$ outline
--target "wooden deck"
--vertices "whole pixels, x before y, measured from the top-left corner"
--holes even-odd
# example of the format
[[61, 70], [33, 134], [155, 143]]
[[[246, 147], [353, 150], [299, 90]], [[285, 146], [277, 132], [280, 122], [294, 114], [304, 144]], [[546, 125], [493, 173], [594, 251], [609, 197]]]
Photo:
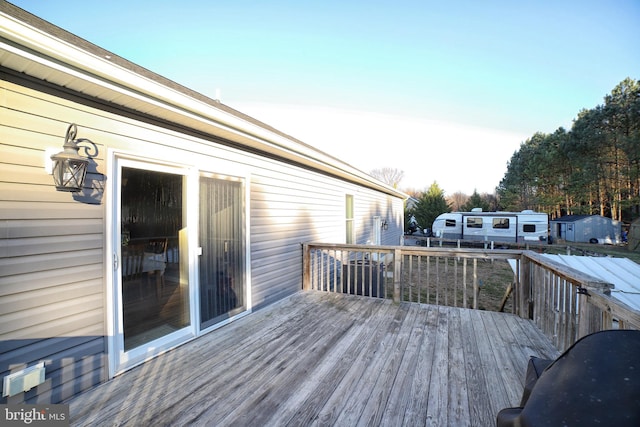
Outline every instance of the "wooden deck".
[[510, 314], [410, 303], [395, 304], [388, 300], [310, 291], [299, 293], [167, 353], [70, 400], [71, 425], [237, 426], [336, 425], [342, 426], [379, 425], [492, 426], [499, 409], [519, 404], [528, 356], [555, 358], [558, 352], [532, 323]]

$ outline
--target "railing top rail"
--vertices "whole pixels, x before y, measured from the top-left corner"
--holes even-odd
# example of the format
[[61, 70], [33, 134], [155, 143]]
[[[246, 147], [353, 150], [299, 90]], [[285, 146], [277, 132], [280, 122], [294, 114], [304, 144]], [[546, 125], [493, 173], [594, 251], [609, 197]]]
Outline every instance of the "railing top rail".
[[636, 329], [640, 330], [640, 311], [637, 310], [629, 306], [623, 302], [609, 295], [605, 295], [596, 291], [589, 294], [592, 304], [598, 307], [602, 310], [608, 313], [615, 319], [621, 319], [624, 321], [626, 329]]
[[496, 259], [517, 259], [521, 257], [523, 253], [523, 250], [500, 249], [501, 250], [493, 249], [462, 248], [418, 247], [401, 247], [404, 254], [419, 255], [442, 256], [450, 257], [469, 258]]
[[346, 250], [350, 249], [355, 251], [359, 251], [382, 252], [387, 252], [391, 253], [397, 249], [402, 249], [406, 247], [402, 246], [371, 245], [351, 244], [329, 243], [316, 243], [312, 242], [310, 243], [303, 243], [303, 247], [314, 248], [326, 249], [333, 250]]
[[567, 265], [555, 261], [533, 251], [526, 251], [523, 255], [533, 263], [554, 271], [554, 273], [563, 279], [575, 284], [586, 287], [586, 288], [596, 290], [608, 295], [615, 286], [613, 284], [602, 281]]
[[[640, 329], [640, 312], [611, 296], [611, 290], [615, 285], [603, 281], [562, 263], [555, 261], [532, 250], [518, 249], [494, 249], [460, 248], [390, 246], [324, 243], [302, 243], [306, 252], [313, 249], [379, 253], [377, 254], [393, 253], [405, 255], [430, 256], [455, 258], [495, 259], [518, 259], [526, 264], [538, 266], [574, 286], [587, 289], [590, 303], [612, 316], [624, 322], [625, 328], [629, 326]], [[395, 262], [401, 262], [397, 258]]]
[[525, 250], [509, 249], [503, 249], [497, 250], [473, 248], [453, 248], [431, 247], [421, 247], [373, 245], [339, 244], [313, 243], [304, 243], [304, 246], [311, 248], [317, 248], [333, 250], [353, 250], [355, 251], [389, 253], [399, 250], [404, 254], [417, 255], [425, 255], [455, 257], [481, 258], [492, 259], [509, 259], [520, 258]]

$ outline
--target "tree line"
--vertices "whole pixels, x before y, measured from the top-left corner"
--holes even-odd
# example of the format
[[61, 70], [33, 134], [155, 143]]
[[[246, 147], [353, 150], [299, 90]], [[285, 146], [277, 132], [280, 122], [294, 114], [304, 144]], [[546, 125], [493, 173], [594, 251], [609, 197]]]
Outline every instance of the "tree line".
[[480, 208], [486, 212], [501, 210], [498, 199], [495, 194], [484, 193], [480, 194], [475, 190], [471, 196], [461, 192], [457, 192], [450, 195], [446, 196], [444, 191], [435, 180], [429, 187], [424, 190], [408, 189], [402, 190], [412, 198], [405, 205], [405, 230], [408, 229], [412, 218], [416, 220], [421, 229], [431, 228], [433, 222], [441, 213], [456, 212], [468, 212], [475, 208]]
[[[493, 195], [475, 193], [470, 196], [460, 193], [455, 193], [447, 197], [435, 181], [426, 191], [404, 189], [416, 201], [405, 209], [405, 222], [413, 216], [422, 227], [428, 228], [440, 213], [455, 211], [468, 211], [479, 206], [484, 211], [518, 211], [529, 209], [547, 213], [553, 218], [574, 214], [596, 214], [629, 223], [640, 216], [640, 81], [626, 78], [604, 97], [604, 104], [580, 111], [569, 131], [561, 127], [551, 134], [538, 132], [521, 144], [508, 163], [506, 172]], [[391, 168], [371, 171], [372, 175], [396, 188], [404, 175], [403, 171]]]
[[640, 216], [640, 82], [627, 77], [604, 97], [604, 104], [580, 111], [569, 132], [561, 127], [551, 134], [537, 133], [525, 141], [510, 159], [506, 172], [497, 189], [500, 210], [516, 211], [530, 209], [549, 213], [552, 218], [570, 214], [596, 214], [628, 222]]

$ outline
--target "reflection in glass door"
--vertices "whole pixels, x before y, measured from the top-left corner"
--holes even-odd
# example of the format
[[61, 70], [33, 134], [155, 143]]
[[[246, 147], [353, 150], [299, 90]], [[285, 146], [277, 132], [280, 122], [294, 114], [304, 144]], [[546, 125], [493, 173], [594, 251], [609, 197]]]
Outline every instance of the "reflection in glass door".
[[200, 177], [199, 239], [202, 250], [199, 265], [201, 330], [246, 309], [246, 302], [244, 272], [244, 239], [243, 188], [241, 182], [205, 176]]
[[190, 325], [188, 281], [186, 257], [181, 255], [182, 250], [186, 255], [185, 206], [185, 176], [176, 174], [126, 167], [122, 167], [121, 175], [120, 211], [121, 225], [121, 280], [124, 350], [129, 351]]

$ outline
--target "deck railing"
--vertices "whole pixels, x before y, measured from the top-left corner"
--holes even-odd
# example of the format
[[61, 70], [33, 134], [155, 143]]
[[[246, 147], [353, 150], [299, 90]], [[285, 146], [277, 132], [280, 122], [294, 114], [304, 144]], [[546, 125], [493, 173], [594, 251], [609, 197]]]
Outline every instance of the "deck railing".
[[[506, 310], [533, 321], [549, 337], [559, 350], [563, 351], [584, 335], [601, 330], [617, 328], [640, 329], [640, 312], [610, 296], [612, 286], [569, 267], [555, 262], [531, 250], [495, 249], [464, 249], [460, 248], [318, 244], [303, 244], [303, 289], [356, 294], [393, 300], [397, 302], [406, 301], [480, 309]], [[503, 294], [499, 307], [487, 305], [484, 295], [496, 288]]]

